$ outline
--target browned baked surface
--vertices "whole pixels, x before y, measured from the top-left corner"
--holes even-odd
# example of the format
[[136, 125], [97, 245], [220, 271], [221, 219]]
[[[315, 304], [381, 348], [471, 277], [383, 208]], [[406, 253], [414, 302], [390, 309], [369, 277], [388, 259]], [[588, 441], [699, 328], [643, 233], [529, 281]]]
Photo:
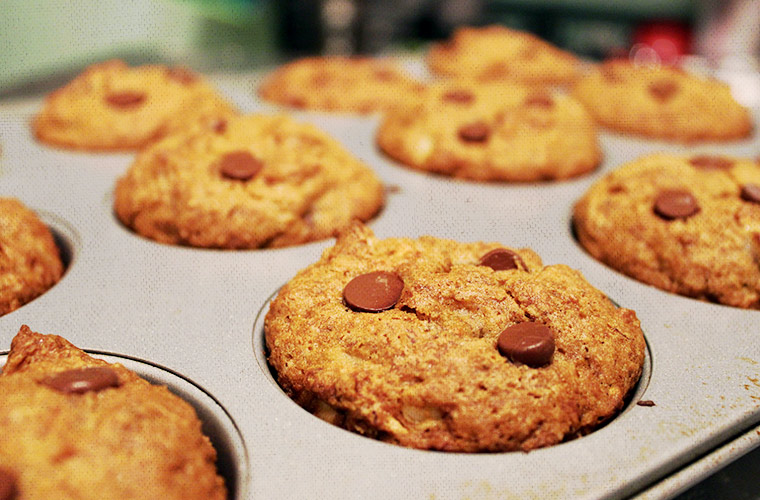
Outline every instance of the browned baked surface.
[[749, 112], [734, 99], [728, 86], [716, 80], [703, 78], [674, 67], [653, 67], [639, 66], [626, 60], [612, 60], [601, 64], [578, 82], [573, 91], [573, 96], [583, 103], [598, 122], [605, 127], [616, 131], [672, 141], [689, 142], [713, 140], [722, 141], [736, 139], [749, 136], [753, 127]]
[[285, 116], [248, 115], [217, 122], [213, 127], [201, 127], [171, 136], [140, 153], [131, 167], [116, 184], [114, 208], [120, 220], [139, 234], [163, 243], [218, 248], [237, 248], [282, 247], [327, 238], [356, 219], [366, 221], [375, 215], [384, 204], [384, 190], [380, 181], [367, 166], [349, 153], [334, 139], [312, 125], [297, 122]]
[[433, 73], [447, 76], [519, 82], [533, 85], [538, 84], [547, 85], [571, 83], [578, 75], [579, 60], [572, 54], [562, 50], [527, 32], [510, 29], [498, 24], [484, 27], [464, 27], [457, 29], [449, 40], [431, 45], [426, 62]]
[[402, 104], [423, 89], [424, 85], [407, 75], [392, 60], [361, 57], [323, 56], [298, 59], [280, 67], [266, 77], [258, 89], [258, 95], [265, 100], [294, 108], [338, 112], [346, 112], [363, 114], [386, 111]]
[[[579, 273], [563, 265], [543, 266], [539, 257], [529, 249], [517, 250], [516, 268], [497, 271], [479, 262], [484, 255], [501, 246], [495, 243], [462, 243], [430, 237], [378, 239], [364, 226], [357, 225], [341, 235], [333, 248], [326, 250], [319, 261], [298, 273], [274, 298], [264, 324], [270, 362], [284, 390], [299, 404], [324, 419], [355, 432], [385, 441], [415, 448], [468, 452], [526, 450], [550, 445], [590, 431], [616, 414], [641, 374], [645, 348], [643, 335], [634, 311], [615, 307], [603, 294], [589, 285]], [[528, 322], [546, 325], [553, 333], [556, 347], [548, 365], [533, 367], [504, 358], [497, 348], [497, 339], [508, 326]], [[376, 313], [358, 312], [343, 301], [344, 289], [355, 277], [375, 271], [391, 272], [403, 280], [403, 291], [394, 306]], [[357, 296], [348, 289], [347, 302], [354, 303]]]
[[[612, 172], [593, 185], [574, 207], [574, 224], [579, 241], [591, 255], [612, 267], [643, 282], [674, 293], [748, 309], [760, 309], [760, 164], [751, 160], [727, 157], [698, 155], [654, 154], [637, 159]], [[664, 191], [686, 191], [681, 201], [674, 198], [663, 208], [673, 214], [662, 213], [662, 198], [658, 209], [657, 201]], [[680, 208], [685, 217], [673, 217]], [[752, 185], [756, 192], [752, 198]]]
[[43, 293], [55, 284], [62, 276], [63, 268], [58, 249], [49, 228], [38, 218], [36, 214], [27, 208], [19, 200], [0, 197], [0, 316], [20, 307]]
[[[222, 500], [226, 495], [223, 479], [215, 471], [216, 452], [201, 431], [201, 425], [192, 407], [163, 387], [150, 384], [122, 366], [92, 358], [61, 337], [35, 333], [24, 325], [12, 342], [9, 356], [0, 378], [0, 426], [4, 435], [0, 441], [0, 465], [13, 476], [18, 500], [106, 500], [175, 499]], [[65, 393], [52, 387], [51, 380], [62, 372], [87, 367], [109, 367], [118, 377], [118, 386], [80, 393]]]
[[581, 104], [572, 98], [520, 85], [459, 80], [432, 85], [414, 101], [385, 115], [377, 132], [376, 142], [386, 154], [406, 165], [416, 169], [470, 180], [519, 182], [564, 179], [584, 174], [597, 167], [603, 157], [598, 144], [595, 122]]
[[158, 65], [130, 67], [121, 61], [111, 60], [91, 66], [69, 83], [47, 96], [40, 112], [33, 121], [33, 132], [40, 141], [61, 147], [93, 151], [106, 150], [135, 150], [196, 122], [212, 121], [216, 118], [235, 114], [234, 107], [223, 99], [201, 76], [184, 68], [170, 68]]

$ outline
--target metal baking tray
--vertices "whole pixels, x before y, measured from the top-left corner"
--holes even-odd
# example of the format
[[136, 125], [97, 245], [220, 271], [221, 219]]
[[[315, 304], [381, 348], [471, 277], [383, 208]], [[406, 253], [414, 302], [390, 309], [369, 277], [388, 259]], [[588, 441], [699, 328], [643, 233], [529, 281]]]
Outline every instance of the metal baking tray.
[[[55, 233], [69, 266], [62, 280], [44, 295], [0, 319], [0, 349], [6, 349], [22, 323], [39, 332], [62, 335], [79, 347], [128, 359], [136, 371], [181, 393], [187, 384], [206, 397], [187, 395], [216, 434], [211, 437], [221, 449], [223, 474], [233, 483], [234, 499], [323, 498], [615, 498], [639, 494], [646, 498], [667, 498], [758, 445], [760, 417], [760, 311], [740, 310], [669, 294], [627, 278], [589, 257], [573, 238], [570, 223], [572, 205], [599, 176], [642, 154], [659, 151], [759, 156], [760, 134], [736, 143], [683, 146], [602, 133], [600, 139], [605, 158], [599, 170], [578, 179], [556, 183], [518, 184], [480, 184], [419, 173], [395, 164], [376, 150], [373, 137], [379, 118], [299, 112], [294, 117], [319, 125], [372, 167], [390, 188], [385, 209], [369, 225], [380, 238], [428, 235], [465, 241], [497, 241], [506, 245], [533, 248], [547, 264], [563, 263], [581, 271], [589, 281], [621, 306], [636, 310], [648, 343], [647, 364], [632, 401], [613, 421], [588, 436], [528, 453], [459, 454], [408, 449], [368, 439], [322, 422], [292, 402], [274, 382], [265, 361], [262, 322], [270, 297], [300, 269], [315, 261], [332, 240], [275, 250], [221, 251], [162, 245], [133, 234], [119, 223], [112, 212], [114, 182], [131, 164], [132, 154], [94, 154], [64, 151], [40, 145], [31, 136], [29, 121], [41, 100], [0, 102], [0, 196], [15, 196], [38, 212]], [[278, 109], [258, 102], [253, 92], [257, 75], [219, 75], [212, 80], [245, 112], [274, 112]], [[637, 399], [653, 400], [656, 407], [636, 406]]]

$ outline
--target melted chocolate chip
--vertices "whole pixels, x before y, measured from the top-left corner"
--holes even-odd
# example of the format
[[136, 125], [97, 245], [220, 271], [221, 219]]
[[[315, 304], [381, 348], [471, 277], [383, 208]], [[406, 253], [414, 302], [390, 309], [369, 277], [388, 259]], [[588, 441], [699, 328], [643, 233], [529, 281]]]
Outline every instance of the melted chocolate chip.
[[252, 155], [247, 151], [233, 151], [224, 155], [221, 159], [219, 164], [221, 174], [227, 178], [237, 180], [246, 181], [254, 177], [263, 167], [263, 163]]
[[74, 393], [79, 394], [92, 391], [95, 392], [111, 387], [117, 387], [119, 384], [118, 376], [114, 370], [105, 366], [91, 367], [69, 370], [58, 373], [47, 379], [43, 383], [49, 387], [57, 391], [68, 394]]
[[660, 80], [650, 84], [648, 88], [649, 93], [656, 99], [661, 102], [664, 102], [672, 98], [678, 90], [679, 86], [676, 82], [669, 80]]
[[683, 190], [666, 190], [659, 193], [655, 201], [654, 208], [655, 213], [666, 220], [680, 219], [684, 219], [697, 213], [700, 209], [696, 199], [689, 191]]
[[397, 76], [396, 72], [390, 69], [378, 69], [374, 71], [375, 78], [380, 81], [390, 81], [395, 80]]
[[624, 80], [617, 70], [616, 72], [615, 66], [612, 64], [603, 64], [600, 69], [602, 76], [607, 82], [614, 83], [620, 83]]
[[306, 101], [303, 97], [297, 96], [287, 96], [284, 100], [286, 104], [292, 107], [301, 109], [306, 107]]
[[524, 268], [526, 267], [518, 254], [506, 248], [498, 248], [490, 251], [481, 257], [480, 261], [480, 265], [491, 267], [495, 271], [519, 269], [520, 265]]
[[461, 104], [470, 104], [475, 100], [475, 96], [471, 92], [467, 90], [459, 89], [461, 90], [452, 90], [448, 91], [442, 95], [442, 101], [449, 102]]
[[651, 407], [656, 406], [653, 400], [640, 400], [635, 403], [639, 406], [647, 407]]
[[133, 91], [126, 91], [122, 92], [109, 94], [106, 97], [106, 101], [113, 107], [124, 109], [131, 109], [140, 106], [145, 101], [146, 97], [145, 93]]
[[708, 170], [722, 170], [729, 169], [734, 165], [734, 161], [725, 157], [708, 155], [693, 156], [689, 161], [689, 163], [696, 168]]
[[554, 101], [551, 95], [545, 94], [534, 94], [527, 97], [525, 101], [525, 106], [531, 106], [543, 108], [552, 108], [554, 104]]
[[182, 67], [173, 67], [168, 70], [168, 74], [169, 78], [180, 83], [184, 85], [189, 85], [193, 83], [197, 80], [197, 76], [193, 72], [186, 68]]
[[540, 323], [530, 322], [523, 322], [511, 326], [502, 331], [498, 338], [497, 345], [500, 354], [512, 361], [524, 364], [535, 368], [545, 365], [550, 362], [555, 349], [555, 344], [552, 331], [546, 326]]
[[473, 142], [480, 143], [485, 142], [488, 140], [491, 131], [488, 125], [482, 122], [474, 122], [460, 127], [458, 134], [460, 139], [466, 142]]
[[403, 280], [395, 273], [383, 271], [376, 271], [357, 276], [346, 285], [343, 292], [344, 301], [352, 310], [360, 312], [380, 312], [391, 308], [399, 301], [404, 285]]
[[751, 183], [749, 183], [742, 186], [741, 191], [741, 198], [746, 201], [760, 204], [760, 185]]
[[13, 500], [16, 498], [18, 493], [17, 488], [17, 481], [15, 475], [10, 471], [6, 469], [0, 468], [0, 500]]
[[226, 119], [220, 119], [215, 121], [212, 125], [212, 129], [218, 134], [222, 134], [226, 132], [228, 123]]

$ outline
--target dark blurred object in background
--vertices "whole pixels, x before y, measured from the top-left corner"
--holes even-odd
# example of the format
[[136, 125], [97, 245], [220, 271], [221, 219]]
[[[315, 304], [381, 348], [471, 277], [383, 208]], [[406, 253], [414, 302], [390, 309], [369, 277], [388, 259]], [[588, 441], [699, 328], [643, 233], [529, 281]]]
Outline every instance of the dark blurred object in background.
[[497, 24], [531, 32], [559, 46], [588, 58], [599, 59], [626, 53], [637, 44], [649, 47], [665, 61], [687, 53], [691, 49], [692, 32], [700, 12], [699, 3], [692, 0], [673, 0], [666, 2], [654, 0], [641, 0], [637, 2], [594, 0], [305, 0], [283, 0], [276, 3], [279, 15], [279, 39], [286, 56], [292, 57], [307, 54], [375, 54], [385, 51], [418, 48], [430, 41], [447, 38], [457, 26]]

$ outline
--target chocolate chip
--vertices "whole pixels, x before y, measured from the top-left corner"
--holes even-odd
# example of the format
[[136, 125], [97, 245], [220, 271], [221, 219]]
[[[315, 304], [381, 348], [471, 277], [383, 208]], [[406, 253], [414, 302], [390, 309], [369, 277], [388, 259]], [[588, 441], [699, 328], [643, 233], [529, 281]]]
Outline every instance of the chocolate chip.
[[106, 97], [107, 102], [114, 107], [124, 109], [128, 109], [136, 107], [142, 104], [146, 100], [146, 96], [143, 92], [130, 91], [118, 92], [120, 93], [108, 94]]
[[447, 102], [451, 102], [461, 104], [468, 104], [472, 103], [475, 99], [475, 97], [470, 91], [461, 89], [447, 91], [447, 92], [442, 95], [442, 100]]
[[655, 201], [654, 208], [655, 213], [666, 220], [680, 219], [684, 219], [699, 212], [700, 208], [695, 198], [689, 191], [675, 189], [677, 190], [666, 190], [659, 193]]
[[0, 500], [14, 500], [17, 496], [18, 492], [17, 487], [17, 481], [15, 475], [10, 471], [6, 469], [0, 468]]
[[366, 312], [378, 312], [392, 308], [399, 301], [404, 285], [403, 280], [395, 273], [383, 271], [376, 271], [357, 276], [346, 285], [343, 292], [344, 301], [353, 311]]
[[468, 124], [461, 127], [458, 132], [460, 138], [466, 142], [477, 142], [479, 143], [487, 141], [490, 135], [490, 129], [488, 125], [482, 122], [474, 122], [469, 124]]
[[263, 167], [263, 162], [256, 158], [247, 151], [234, 151], [224, 155], [220, 161], [220, 171], [223, 176], [230, 179], [246, 181], [255, 176]]
[[79, 394], [91, 391], [96, 392], [111, 387], [117, 387], [119, 384], [118, 376], [114, 370], [105, 366], [89, 367], [64, 371], [56, 374], [44, 381], [44, 384], [55, 390], [68, 394], [73, 393]]
[[306, 101], [303, 97], [297, 96], [287, 96], [284, 100], [285, 104], [292, 107], [301, 109], [306, 107]]
[[374, 71], [375, 78], [380, 81], [390, 81], [395, 80], [397, 76], [396, 72], [390, 69], [378, 69]]
[[226, 132], [228, 123], [226, 119], [220, 119], [215, 121], [212, 125], [212, 129], [218, 134], [222, 134], [222, 133]]
[[746, 201], [760, 204], [760, 185], [751, 183], [749, 183], [742, 186], [741, 191], [741, 198]]
[[547, 94], [534, 94], [528, 96], [525, 101], [525, 106], [532, 106], [544, 108], [552, 108], [554, 104], [553, 98]]
[[656, 406], [653, 400], [640, 400], [635, 403], [639, 406], [647, 407], [651, 407]]
[[677, 92], [679, 87], [676, 82], [669, 80], [660, 80], [650, 84], [648, 88], [650, 94], [656, 99], [661, 102], [664, 102], [670, 99]]
[[168, 70], [168, 74], [169, 78], [178, 82], [184, 85], [188, 85], [194, 83], [198, 78], [193, 72], [186, 68], [182, 67], [173, 67]]
[[607, 81], [611, 83], [622, 83], [623, 79], [613, 64], [603, 64], [600, 69], [603, 78]]
[[555, 345], [552, 331], [546, 326], [540, 323], [530, 322], [523, 322], [511, 326], [502, 331], [498, 338], [497, 345], [500, 354], [514, 362], [525, 364], [532, 367], [540, 367], [550, 362], [555, 349]]
[[519, 269], [520, 265], [524, 268], [526, 267], [518, 254], [506, 248], [498, 248], [490, 251], [481, 257], [480, 261], [480, 265], [491, 267], [495, 271]]
[[722, 170], [729, 169], [734, 165], [734, 161], [725, 157], [708, 155], [699, 155], [701, 156], [696, 156], [690, 159], [689, 162], [692, 166], [702, 169], [709, 170]]

